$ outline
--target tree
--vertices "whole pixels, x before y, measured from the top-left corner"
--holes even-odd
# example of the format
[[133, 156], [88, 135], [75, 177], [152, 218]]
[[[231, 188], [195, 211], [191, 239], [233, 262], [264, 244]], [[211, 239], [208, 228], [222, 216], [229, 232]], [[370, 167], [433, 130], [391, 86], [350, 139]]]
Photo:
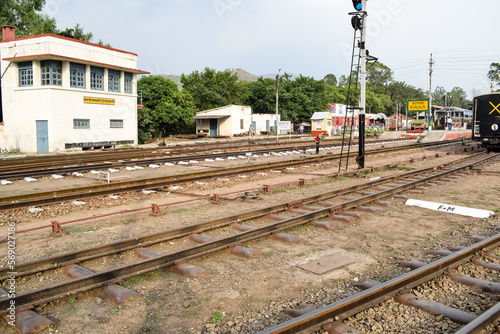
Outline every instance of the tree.
[[327, 74], [323, 79], [324, 82], [330, 86], [336, 86], [337, 84], [337, 79], [335, 75], [333, 74]]
[[367, 82], [371, 84], [375, 92], [381, 92], [381, 88], [389, 85], [393, 80], [393, 71], [388, 67], [380, 62], [376, 62], [370, 66], [367, 72]]
[[445, 88], [440, 86], [437, 86], [434, 91], [433, 96], [433, 100], [435, 105], [440, 105], [445, 106], [446, 103], [448, 98], [447, 97], [448, 94]]
[[139, 140], [143, 143], [146, 139], [162, 135], [165, 136], [175, 134], [192, 132], [193, 122], [192, 118], [195, 114], [191, 97], [187, 92], [180, 92], [175, 83], [160, 76], [144, 76], [138, 82], [138, 90], [142, 92], [142, 96], [144, 108], [139, 110], [138, 114]]
[[83, 28], [77, 23], [74, 28], [66, 28], [65, 30], [61, 31], [58, 32], [59, 35], [84, 41], [88, 42], [92, 40], [93, 36], [94, 35], [90, 32], [88, 33], [84, 33]]
[[263, 113], [261, 114], [275, 113], [276, 91], [276, 80], [269, 78], [265, 78], [259, 77], [257, 81], [253, 82], [249, 82], [247, 85], [248, 92], [248, 96], [246, 100], [245, 99], [245, 104], [249, 105], [254, 113]]
[[215, 71], [214, 69], [207, 68], [202, 72], [195, 71], [188, 75], [181, 74], [181, 82], [183, 85], [183, 90], [191, 95], [193, 99], [196, 110], [206, 110], [233, 104], [241, 104], [245, 99], [245, 83], [239, 83], [237, 74], [233, 74], [229, 71]]
[[500, 63], [493, 63], [490, 65], [490, 69], [488, 73], [488, 77], [491, 82], [497, 85], [500, 85]]
[[16, 36], [23, 36], [36, 35], [49, 33], [86, 41], [92, 41], [93, 33], [84, 33], [83, 28], [77, 23], [74, 28], [67, 28], [64, 30], [57, 29], [56, 20], [40, 12], [45, 4], [45, 0], [0, 0], [0, 25], [11, 25], [16, 27]]
[[0, 3], [0, 25], [11, 25], [16, 27], [16, 31], [19, 36], [24, 36], [32, 34], [32, 30], [38, 31], [43, 27], [48, 28], [51, 32], [55, 32], [55, 20], [50, 18], [46, 15], [36, 13], [41, 11], [45, 3], [45, 0], [2, 0]]
[[469, 105], [470, 102], [467, 98], [467, 94], [462, 88], [458, 87], [454, 87], [449, 93], [450, 100], [449, 104], [450, 106], [454, 106], [466, 109], [470, 106]]

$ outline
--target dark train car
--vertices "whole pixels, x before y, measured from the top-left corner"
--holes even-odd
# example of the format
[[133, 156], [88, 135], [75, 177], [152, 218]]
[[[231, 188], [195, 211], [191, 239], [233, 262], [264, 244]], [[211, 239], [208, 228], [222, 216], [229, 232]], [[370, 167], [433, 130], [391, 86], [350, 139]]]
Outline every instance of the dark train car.
[[491, 93], [474, 97], [473, 102], [473, 126], [472, 139], [476, 141], [480, 141], [485, 148], [489, 151], [493, 150], [497, 151], [500, 150], [500, 93]]

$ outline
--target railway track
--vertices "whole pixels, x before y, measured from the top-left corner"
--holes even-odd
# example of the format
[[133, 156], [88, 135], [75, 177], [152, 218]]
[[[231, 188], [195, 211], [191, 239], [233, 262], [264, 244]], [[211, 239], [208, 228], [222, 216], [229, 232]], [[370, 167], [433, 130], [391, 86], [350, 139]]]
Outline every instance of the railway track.
[[[243, 152], [250, 152], [257, 154], [286, 150], [297, 150], [304, 151], [313, 148], [314, 144], [308, 144], [303, 141], [291, 141], [275, 142], [271, 141], [251, 144], [245, 142], [209, 144], [203, 145], [190, 145], [185, 147], [133, 149], [117, 151], [96, 151], [72, 154], [31, 156], [16, 158], [8, 158], [0, 159], [0, 179], [17, 179], [27, 177], [34, 177], [59, 173], [85, 172], [94, 169], [102, 169], [122, 167], [132, 164], [140, 166], [167, 162], [174, 163], [187, 158], [203, 160], [209, 158], [226, 157]], [[336, 146], [341, 144], [340, 140], [327, 139], [323, 141], [322, 146]], [[374, 140], [368, 144], [380, 144], [388, 141]], [[411, 140], [405, 139], [397, 142], [407, 142]], [[204, 154], [201, 152], [209, 152]]]
[[[400, 193], [411, 190], [423, 185], [432, 186], [452, 180], [469, 173], [471, 169], [489, 163], [498, 162], [499, 155], [476, 154], [436, 168], [428, 168], [402, 173], [342, 189], [319, 194], [301, 199], [235, 215], [149, 235], [29, 262], [17, 264], [15, 269], [17, 277], [33, 274], [42, 271], [56, 271], [66, 267], [65, 272], [70, 272], [76, 263], [85, 265], [85, 261], [122, 252], [131, 252], [132, 248], [145, 259], [95, 273], [82, 268], [83, 274], [71, 280], [16, 294], [16, 306], [20, 309], [27, 309], [55, 300], [100, 287], [111, 285], [132, 277], [166, 267], [176, 267], [182, 273], [184, 269], [182, 264], [193, 259], [226, 249], [237, 255], [249, 257], [259, 251], [241, 246], [242, 244], [269, 236], [287, 242], [293, 242], [294, 236], [282, 231], [311, 222], [316, 225], [327, 229], [335, 220], [352, 221], [374, 210], [366, 204], [387, 205], [383, 198], [397, 197]], [[166, 254], [159, 254], [144, 248], [151, 245], [187, 237], [199, 245], [179, 249]], [[211, 231], [232, 225], [238, 233], [225, 229], [225, 235], [216, 239], [209, 236]], [[0, 301], [0, 315], [5, 315], [11, 299], [3, 297]], [[9, 277], [9, 268], [5, 267], [0, 270], [0, 279], [4, 280]], [[326, 217], [327, 221], [317, 221]]]
[[[370, 328], [363, 330], [346, 325], [343, 321], [378, 305], [392, 298], [401, 304], [419, 308], [437, 316], [444, 316], [456, 323], [465, 326], [455, 333], [461, 334], [470, 333], [477, 333], [498, 321], [500, 317], [500, 303], [479, 315], [474, 314], [433, 301], [423, 298], [422, 294], [418, 292], [418, 287], [427, 284], [424, 290], [429, 294], [429, 287], [429, 282], [435, 282], [436, 278], [442, 275], [449, 278], [456, 283], [466, 285], [487, 294], [496, 295], [500, 294], [500, 283], [487, 281], [461, 275], [455, 270], [458, 266], [473, 263], [483, 271], [488, 269], [499, 272], [500, 265], [480, 259], [481, 255], [499, 247], [500, 243], [500, 234], [496, 234], [467, 247], [463, 247], [438, 260], [427, 264], [416, 261], [405, 261], [402, 266], [414, 268], [410, 272], [383, 283], [369, 280], [354, 284], [364, 291], [334, 303], [306, 313], [272, 328], [260, 332], [260, 334], [297, 333], [309, 333], [318, 332], [331, 334], [340, 333], [360, 333], [371, 332]], [[426, 329], [419, 329], [418, 325], [413, 328], [407, 328], [407, 332], [418, 332]], [[497, 255], [488, 255], [498, 260]], [[351, 318], [353, 323], [358, 323], [355, 319]], [[454, 304], [451, 300], [447, 304]], [[435, 283], [430, 285], [436, 287]], [[484, 308], [484, 304], [479, 306]]]
[[[117, 194], [125, 192], [149, 189], [160, 189], [174, 185], [190, 182], [200, 181], [213, 178], [219, 178], [242, 173], [258, 172], [269, 169], [282, 169], [307, 164], [335, 160], [339, 159], [340, 154], [324, 154], [326, 155], [303, 157], [292, 160], [247, 165], [200, 171], [159, 177], [139, 179], [80, 187], [76, 188], [71, 188], [42, 192], [37, 192], [12, 196], [0, 197], [0, 211], [26, 207], [44, 205], [73, 200], [98, 196]], [[415, 149], [445, 145], [449, 145], [460, 142], [459, 140], [446, 142], [418, 143], [403, 147], [399, 146], [374, 149], [366, 151], [366, 155], [374, 155], [395, 152], [402, 150]], [[354, 157], [358, 154], [352, 151], [348, 157]], [[180, 160], [184, 159], [176, 158]]]

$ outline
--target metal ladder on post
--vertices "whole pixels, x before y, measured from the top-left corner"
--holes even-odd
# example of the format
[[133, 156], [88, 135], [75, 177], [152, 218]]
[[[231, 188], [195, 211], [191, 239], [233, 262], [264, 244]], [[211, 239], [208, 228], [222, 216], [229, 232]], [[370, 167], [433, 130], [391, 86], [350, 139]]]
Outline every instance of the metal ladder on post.
[[344, 150], [346, 139], [347, 122], [349, 118], [348, 115], [351, 111], [347, 152], [345, 167], [347, 171], [349, 163], [349, 157], [352, 140], [355, 110], [359, 110], [361, 108], [357, 106], [358, 96], [358, 84], [360, 73], [360, 67], [362, 44], [361, 46], [362, 36], [362, 30], [359, 26], [358, 16], [353, 16], [352, 23], [354, 30], [353, 46], [352, 51], [350, 73], [348, 85], [348, 91], [346, 105], [347, 105], [342, 132], [342, 143], [339, 164], [339, 174], [342, 168], [342, 162], [344, 154]]

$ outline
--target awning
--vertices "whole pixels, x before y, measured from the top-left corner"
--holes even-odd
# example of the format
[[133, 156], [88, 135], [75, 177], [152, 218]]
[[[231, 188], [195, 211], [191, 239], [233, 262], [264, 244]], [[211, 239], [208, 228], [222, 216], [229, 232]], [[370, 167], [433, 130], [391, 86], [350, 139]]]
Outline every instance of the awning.
[[231, 116], [229, 115], [213, 115], [207, 114], [205, 115], [197, 115], [192, 118], [195, 119], [217, 119], [228, 118]]

